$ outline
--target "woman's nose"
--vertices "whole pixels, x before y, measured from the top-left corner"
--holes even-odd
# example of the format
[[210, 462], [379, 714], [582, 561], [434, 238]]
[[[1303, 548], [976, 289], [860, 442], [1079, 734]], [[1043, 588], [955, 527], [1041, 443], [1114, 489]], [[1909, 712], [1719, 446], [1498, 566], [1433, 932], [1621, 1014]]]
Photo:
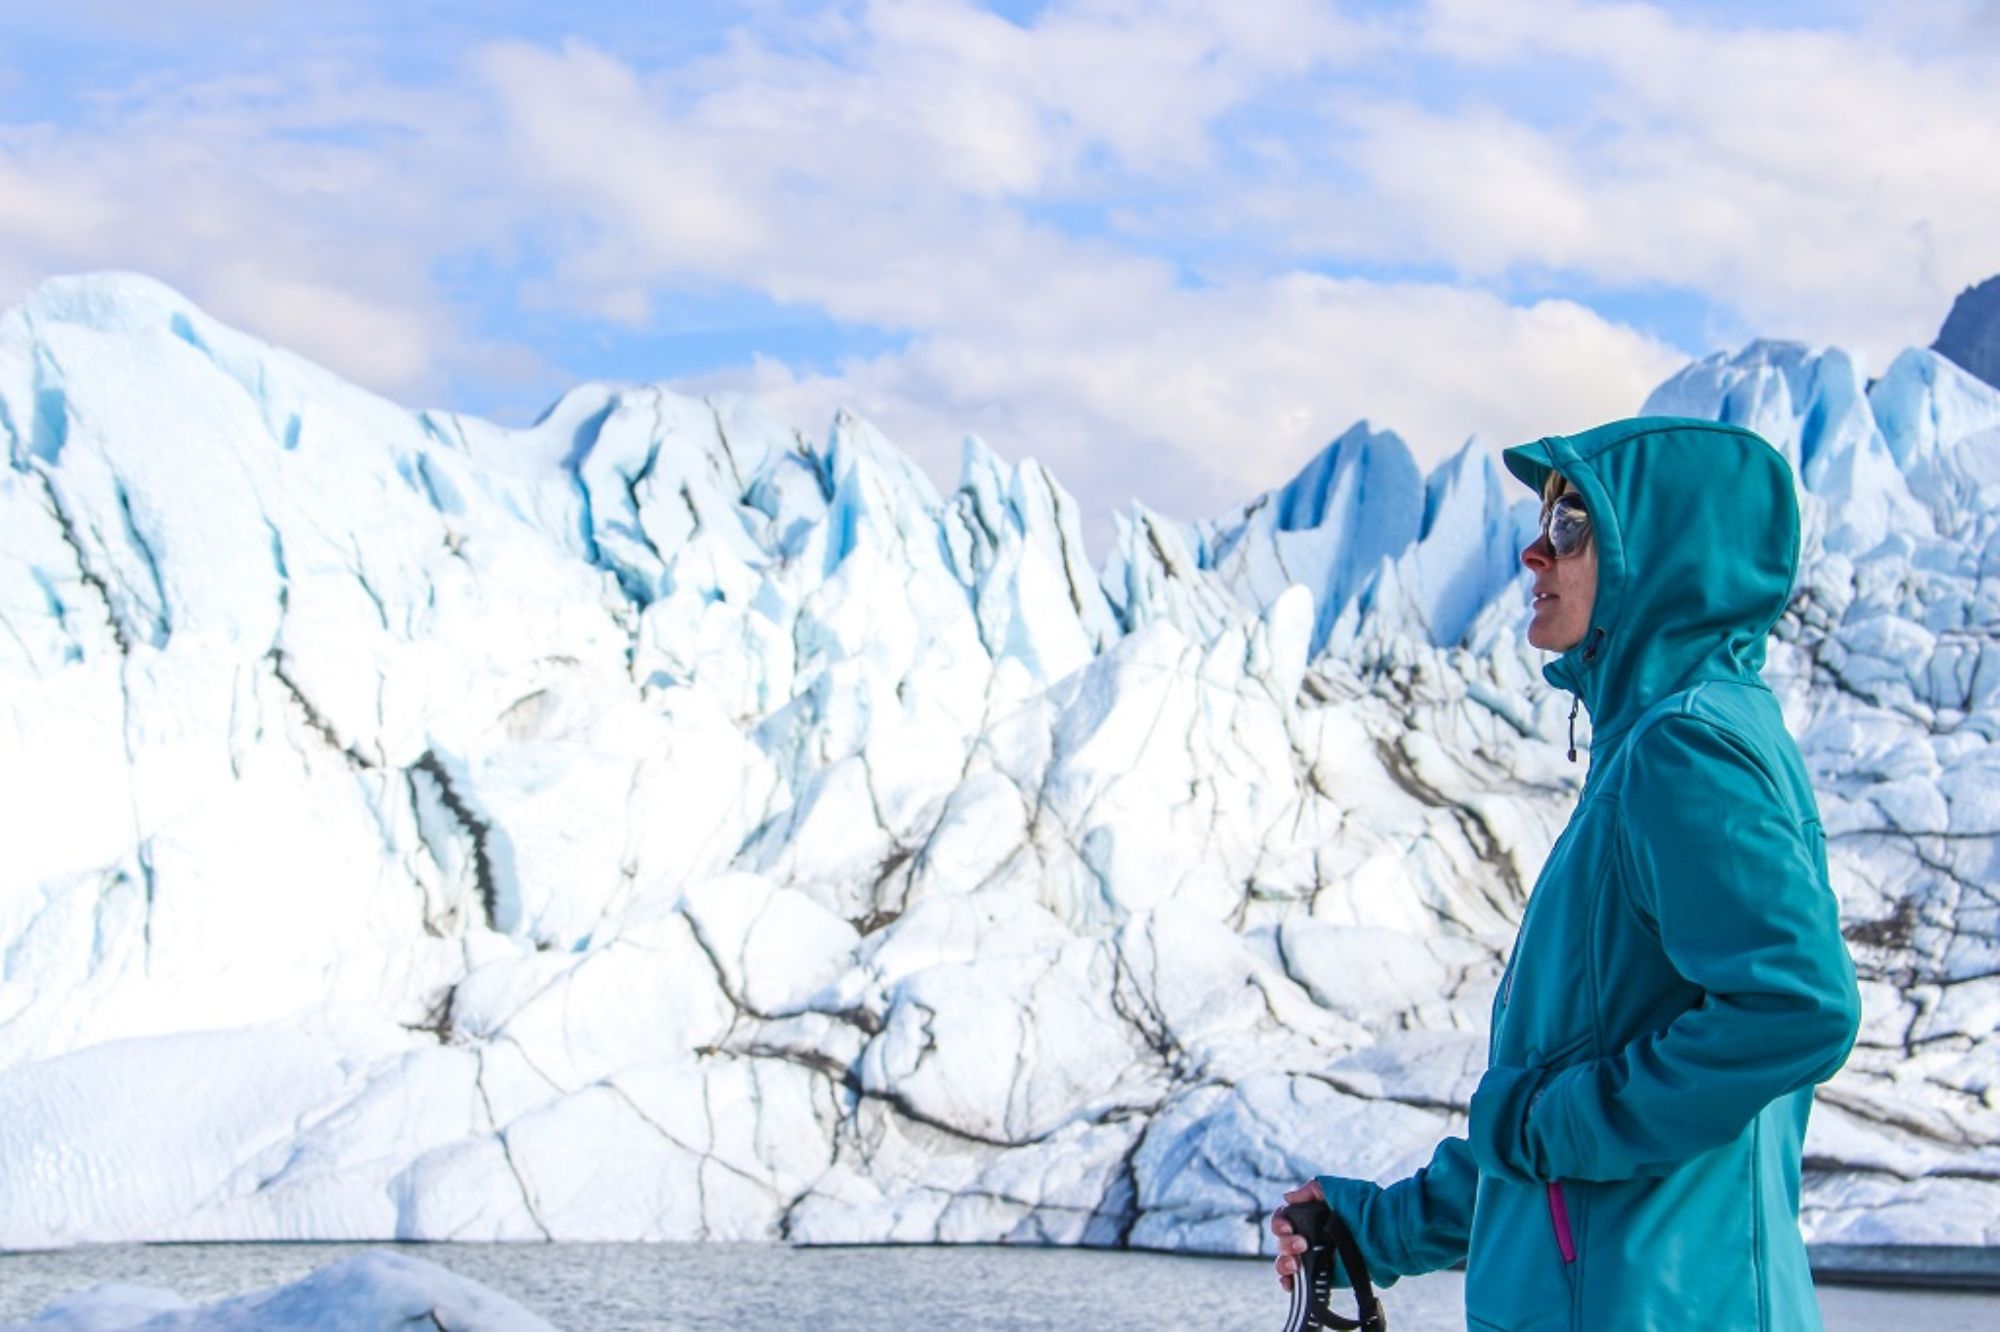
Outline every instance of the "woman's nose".
[[1553, 552], [1549, 545], [1547, 536], [1543, 534], [1522, 550], [1520, 557], [1521, 563], [1531, 570], [1538, 572], [1553, 566], [1554, 560]]

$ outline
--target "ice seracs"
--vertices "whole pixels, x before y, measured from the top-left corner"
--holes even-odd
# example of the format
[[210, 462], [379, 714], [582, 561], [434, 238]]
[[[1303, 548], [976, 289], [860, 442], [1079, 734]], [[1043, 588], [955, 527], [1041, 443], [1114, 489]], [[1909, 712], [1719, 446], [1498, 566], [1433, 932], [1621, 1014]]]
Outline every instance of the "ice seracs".
[[[0, 320], [0, 819], [0, 1244], [232, 1238], [1027, 1240], [1254, 1251], [1261, 1205], [1314, 1168], [1404, 1171], [1457, 1124], [1483, 1058], [1486, 1007], [1524, 898], [1582, 773], [1562, 759], [1562, 711], [1521, 638], [1527, 596], [1513, 564], [1535, 510], [1474, 443], [1425, 477], [1396, 436], [1357, 425], [1283, 487], [1207, 522], [1131, 510], [1100, 571], [1085, 556], [1076, 506], [1046, 469], [969, 442], [948, 492], [851, 414], [810, 442], [746, 399], [691, 399], [654, 386], [581, 385], [527, 429], [396, 407], [214, 321], [156, 282], [119, 275], [51, 282]], [[1806, 1202], [1815, 1238], [1995, 1243], [2000, 930], [1991, 892], [2000, 754], [2000, 394], [1931, 352], [1906, 352], [1872, 385], [1841, 351], [1762, 342], [1688, 367], [1647, 408], [1752, 424], [1800, 465], [1809, 556], [1769, 668], [1813, 767], [1868, 1010], [1864, 1041], [1817, 1116]]]
[[1425, 481], [1406, 443], [1392, 432], [1376, 432], [1364, 422], [1352, 427], [1312, 460], [1290, 483], [1244, 506], [1232, 517], [1197, 527], [1204, 562], [1241, 601], [1262, 609], [1293, 585], [1314, 591], [1318, 614], [1311, 647], [1315, 653], [1323, 649], [1337, 619], [1383, 562], [1401, 556], [1419, 537], [1425, 510]]

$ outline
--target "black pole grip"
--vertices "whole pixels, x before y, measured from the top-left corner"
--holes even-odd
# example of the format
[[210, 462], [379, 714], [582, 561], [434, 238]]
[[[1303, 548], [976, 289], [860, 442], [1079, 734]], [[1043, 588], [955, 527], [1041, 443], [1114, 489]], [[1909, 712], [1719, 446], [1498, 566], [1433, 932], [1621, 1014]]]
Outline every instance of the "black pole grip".
[[[1366, 1262], [1347, 1224], [1322, 1201], [1289, 1204], [1282, 1212], [1295, 1233], [1306, 1239], [1308, 1245], [1293, 1280], [1291, 1312], [1285, 1332], [1317, 1332], [1321, 1329], [1335, 1329], [1341, 1332], [1387, 1332], [1386, 1314], [1373, 1288]], [[1356, 1317], [1348, 1318], [1331, 1309], [1337, 1269], [1343, 1270], [1356, 1298]]]

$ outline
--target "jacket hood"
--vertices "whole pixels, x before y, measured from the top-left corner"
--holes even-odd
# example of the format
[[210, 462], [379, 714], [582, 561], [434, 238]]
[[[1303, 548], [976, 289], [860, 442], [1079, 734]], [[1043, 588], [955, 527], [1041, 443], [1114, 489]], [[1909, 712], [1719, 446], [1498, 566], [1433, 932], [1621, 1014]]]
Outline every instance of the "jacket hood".
[[1582, 642], [1543, 669], [1550, 683], [1578, 695], [1591, 715], [1594, 750], [1608, 748], [1653, 702], [1704, 679], [1755, 679], [1765, 660], [1766, 639], [1789, 602], [1799, 560], [1800, 520], [1791, 467], [1783, 455], [1752, 431], [1711, 421], [1650, 416], [1614, 422], [1574, 436], [1550, 437], [1505, 450], [1508, 471], [1539, 493], [1552, 469], [1570, 479], [1583, 494], [1597, 551], [1598, 580], [1590, 627]]

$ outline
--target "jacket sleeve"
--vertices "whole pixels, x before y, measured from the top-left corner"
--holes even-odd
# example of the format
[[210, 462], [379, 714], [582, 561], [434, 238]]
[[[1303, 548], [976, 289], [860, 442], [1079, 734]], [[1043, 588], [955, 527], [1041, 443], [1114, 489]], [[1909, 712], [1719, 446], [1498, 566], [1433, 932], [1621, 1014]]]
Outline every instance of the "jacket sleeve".
[[1669, 963], [1703, 995], [1670, 1023], [1605, 1057], [1557, 1070], [1493, 1068], [1483, 1078], [1470, 1106], [1470, 1141], [1482, 1168], [1513, 1181], [1612, 1180], [1658, 1173], [1734, 1139], [1771, 1100], [1830, 1077], [1845, 1060], [1859, 1021], [1859, 996], [1816, 830], [1791, 814], [1767, 770], [1744, 743], [1700, 719], [1675, 715], [1636, 736], [1619, 805], [1629, 859], [1622, 869], [1636, 910], [1654, 924]]
[[[1398, 1278], [1442, 1269], [1466, 1258], [1479, 1170], [1464, 1138], [1446, 1138], [1435, 1151], [1429, 1164], [1411, 1177], [1385, 1187], [1366, 1180], [1324, 1176], [1318, 1180], [1329, 1207], [1346, 1222], [1366, 1260], [1372, 1282], [1378, 1285], [1392, 1285]], [[1340, 1284], [1350, 1284], [1342, 1271]]]

